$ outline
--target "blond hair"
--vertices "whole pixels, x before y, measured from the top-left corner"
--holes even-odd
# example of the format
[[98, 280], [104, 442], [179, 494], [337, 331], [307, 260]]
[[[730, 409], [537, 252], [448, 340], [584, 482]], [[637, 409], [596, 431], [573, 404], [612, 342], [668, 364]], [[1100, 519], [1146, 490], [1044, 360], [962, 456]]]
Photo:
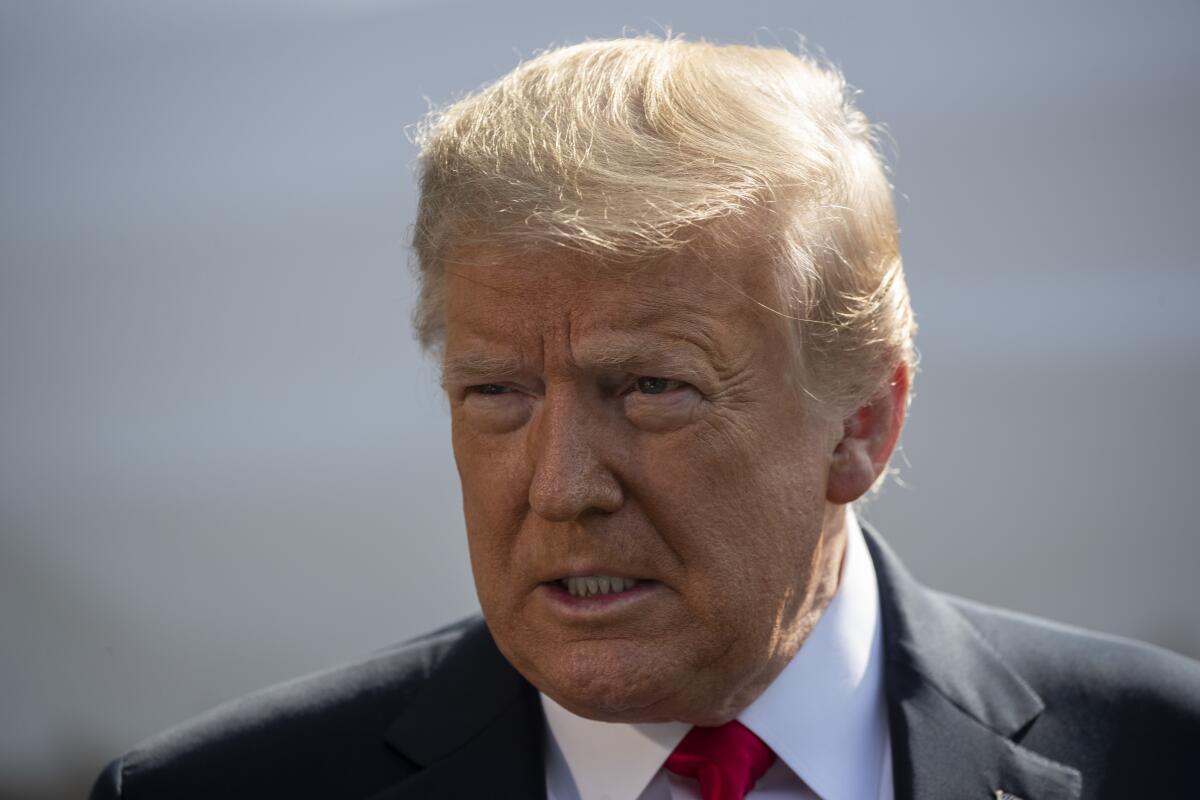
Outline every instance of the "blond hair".
[[900, 361], [912, 365], [914, 322], [902, 271], [891, 191], [867, 118], [852, 105], [841, 73], [788, 50], [640, 37], [583, 43], [544, 52], [483, 89], [429, 115], [418, 131], [420, 200], [413, 240], [421, 293], [413, 320], [422, 346], [436, 350], [444, 340], [443, 277], [448, 248], [474, 245], [518, 251], [557, 245], [607, 263], [636, 262], [691, 250], [699, 255], [753, 249], [778, 276], [783, 307], [775, 310], [795, 320], [806, 390], [842, 408], [853, 408], [874, 394]]

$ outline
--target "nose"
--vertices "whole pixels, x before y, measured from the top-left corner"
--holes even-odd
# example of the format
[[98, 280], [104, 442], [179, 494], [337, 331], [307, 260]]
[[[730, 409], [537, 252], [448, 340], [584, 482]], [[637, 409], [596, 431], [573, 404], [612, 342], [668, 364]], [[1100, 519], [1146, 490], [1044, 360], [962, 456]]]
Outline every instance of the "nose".
[[597, 448], [606, 438], [602, 416], [591, 408], [573, 390], [556, 388], [547, 389], [530, 431], [533, 474], [529, 490], [529, 504], [535, 513], [549, 521], [570, 521], [592, 513], [612, 513], [620, 508], [624, 498], [619, 481], [607, 465]]

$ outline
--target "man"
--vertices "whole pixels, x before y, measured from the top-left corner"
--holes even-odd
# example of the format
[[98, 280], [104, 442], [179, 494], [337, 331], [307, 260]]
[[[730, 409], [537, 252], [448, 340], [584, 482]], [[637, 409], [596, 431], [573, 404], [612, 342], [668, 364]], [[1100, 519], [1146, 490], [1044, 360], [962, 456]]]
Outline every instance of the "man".
[[785, 51], [627, 38], [552, 50], [434, 117], [422, 133], [421, 204], [414, 237], [422, 288], [416, 321], [421, 342], [441, 359], [482, 620], [468, 620], [375, 658], [238, 701], [136, 748], [101, 775], [92, 797], [306, 797], [799, 798], [1091, 798], [1196, 796], [1200, 745], [1200, 666], [1164, 651], [1044, 623], [934, 594], [913, 582], [875, 533], [858, 526], [850, 506], [883, 477], [903, 424], [912, 374], [914, 325], [902, 271], [889, 188], [865, 119], [849, 102], [839, 75]]

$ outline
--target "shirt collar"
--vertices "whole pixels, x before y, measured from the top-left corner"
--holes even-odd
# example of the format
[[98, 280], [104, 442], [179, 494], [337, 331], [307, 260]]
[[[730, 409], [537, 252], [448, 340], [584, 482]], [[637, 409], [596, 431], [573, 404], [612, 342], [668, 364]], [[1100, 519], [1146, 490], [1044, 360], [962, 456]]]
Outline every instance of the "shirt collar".
[[[884, 702], [878, 592], [873, 564], [851, 506], [846, 507], [847, 546], [839, 588], [801, 649], [764, 693], [737, 717], [768, 744], [785, 764], [825, 800], [876, 797], [887, 739], [886, 706]], [[547, 775], [552, 784], [564, 780], [573, 782], [581, 800], [603, 797], [638, 797], [658, 772], [671, 752], [691, 727], [685, 723], [607, 723], [576, 716], [542, 693], [541, 700], [548, 726]]]
[[[547, 738], [547, 779], [552, 789], [573, 782], [580, 800], [606, 800], [639, 797], [677, 745], [691, 728], [690, 724], [678, 722], [656, 723], [607, 723], [580, 717], [567, 710], [542, 693], [541, 698], [550, 734]], [[554, 796], [572, 796], [568, 791]]]

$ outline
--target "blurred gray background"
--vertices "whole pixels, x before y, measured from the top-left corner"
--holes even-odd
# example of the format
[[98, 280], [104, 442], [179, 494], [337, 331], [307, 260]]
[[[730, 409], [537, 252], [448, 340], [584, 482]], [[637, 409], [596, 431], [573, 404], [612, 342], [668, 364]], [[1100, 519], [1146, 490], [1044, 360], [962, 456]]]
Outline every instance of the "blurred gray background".
[[925, 582], [969, 597], [1149, 641], [1200, 657], [1200, 546], [1192, 514], [1200, 354], [1196, 132], [1200, 125], [1199, 3], [1191, 2], [826, 3], [772, 0], [504, 4], [491, 2], [128, 3], [49, 0], [0, 4], [0, 796], [8, 798], [79, 797], [103, 762], [154, 731], [246, 691], [355, 658], [466, 614], [475, 608], [442, 400], [407, 328], [413, 290], [405, 253], [415, 202], [407, 128], [428, 108], [499, 76], [542, 46], [668, 28], [693, 38], [792, 44], [800, 32], [844, 69], [867, 113], [890, 130], [907, 271], [921, 327], [922, 370], [895, 482], [865, 510]]

